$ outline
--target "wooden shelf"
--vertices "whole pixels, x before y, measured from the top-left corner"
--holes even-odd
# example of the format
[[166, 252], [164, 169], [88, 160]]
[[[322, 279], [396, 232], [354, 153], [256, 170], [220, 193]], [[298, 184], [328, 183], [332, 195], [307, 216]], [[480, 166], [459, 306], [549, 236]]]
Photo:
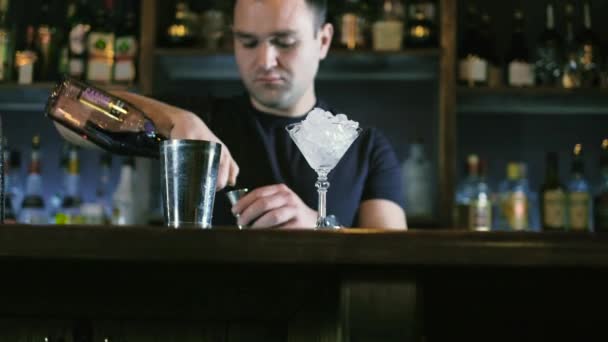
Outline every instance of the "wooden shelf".
[[459, 87], [457, 93], [457, 113], [462, 114], [532, 114], [561, 115], [608, 115], [608, 89], [573, 89], [551, 88], [512, 88], [508, 87], [490, 88], [475, 88]]
[[[321, 63], [317, 79], [321, 81], [371, 80], [388, 81], [430, 80], [438, 78], [438, 62], [440, 53], [440, 49], [411, 49], [395, 52], [350, 51], [338, 50], [330, 52], [329, 56]], [[220, 80], [239, 80], [240, 78], [232, 52], [226, 51], [212, 51], [195, 48], [165, 48], [155, 50], [155, 56], [162, 72], [169, 81]]]
[[[29, 85], [21, 85], [13, 83], [8, 83], [0, 84], [0, 111], [5, 112], [31, 112], [36, 113], [44, 111], [47, 100], [53, 88], [57, 84], [54, 82], [40, 82]], [[127, 90], [137, 92], [137, 87], [115, 84], [104, 86], [100, 86], [104, 89], [109, 90]]]

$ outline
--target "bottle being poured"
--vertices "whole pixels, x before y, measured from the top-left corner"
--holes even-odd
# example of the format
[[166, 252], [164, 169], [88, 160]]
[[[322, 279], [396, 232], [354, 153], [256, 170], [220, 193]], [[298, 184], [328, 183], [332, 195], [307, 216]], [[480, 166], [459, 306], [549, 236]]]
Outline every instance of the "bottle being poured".
[[128, 102], [101, 89], [68, 77], [58, 83], [48, 100], [45, 111], [46, 115], [70, 131], [110, 152], [125, 155], [159, 158], [159, 143], [167, 138], [159, 134], [153, 121], [141, 110]]

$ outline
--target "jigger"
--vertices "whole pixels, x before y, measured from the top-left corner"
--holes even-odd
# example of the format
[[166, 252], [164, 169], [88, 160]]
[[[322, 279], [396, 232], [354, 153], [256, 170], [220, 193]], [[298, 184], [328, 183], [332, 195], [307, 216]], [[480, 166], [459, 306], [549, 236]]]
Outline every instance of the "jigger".
[[[248, 189], [246, 188], [242, 188], [240, 189], [236, 189], [226, 192], [226, 196], [227, 196], [231, 204], [231, 205], [235, 205], [240, 199], [248, 193]], [[237, 223], [237, 225], [239, 229], [243, 229], [245, 227], [242, 225], [238, 225]], [[238, 221], [239, 215], [239, 214], [234, 214]]]

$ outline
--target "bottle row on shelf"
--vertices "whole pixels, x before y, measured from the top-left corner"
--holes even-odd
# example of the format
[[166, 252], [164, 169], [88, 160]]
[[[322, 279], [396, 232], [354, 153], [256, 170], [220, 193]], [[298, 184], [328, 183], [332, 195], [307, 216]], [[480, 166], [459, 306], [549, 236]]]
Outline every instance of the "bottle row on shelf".
[[122, 10], [118, 12], [113, 0], [104, 0], [102, 7], [87, 0], [70, 0], [66, 2], [57, 0], [42, 0], [36, 15], [32, 15], [20, 2], [4, 0], [0, 2], [0, 82], [16, 82], [20, 84], [30, 84], [36, 82], [55, 81], [63, 74], [97, 83], [114, 83], [131, 84], [135, 81], [137, 73], [138, 38], [137, 11], [135, 0], [122, 1]]
[[[592, 26], [593, 14], [589, 0], [583, 2], [582, 13], [576, 13], [574, 3], [566, 0], [562, 6], [558, 7], [550, 0], [545, 7], [545, 28], [535, 42], [531, 51], [528, 39], [525, 13], [521, 7], [516, 7], [512, 14], [513, 29], [508, 49], [500, 58], [497, 50], [496, 37], [492, 28], [492, 19], [487, 12], [478, 10], [475, 4], [469, 0], [466, 12], [466, 21], [463, 26], [464, 33], [459, 48], [458, 79], [461, 84], [469, 86], [486, 86], [495, 87], [504, 84], [514, 87], [548, 87], [579, 88], [608, 87], [608, 65], [601, 55], [600, 41]], [[557, 22], [556, 17], [558, 11], [563, 12], [563, 22]], [[575, 27], [575, 20], [582, 16], [582, 27]], [[563, 28], [561, 33], [557, 27]]]
[[[429, 0], [414, 0], [410, 1], [394, 0], [347, 0], [343, 1], [328, 1], [328, 20], [333, 24], [336, 33], [334, 41], [342, 48], [351, 50], [370, 49], [377, 51], [397, 51], [405, 47], [432, 47], [437, 45], [437, 13], [435, 1]], [[159, 37], [163, 37], [164, 45], [186, 47], [198, 45], [210, 50], [229, 49], [231, 44], [229, 19], [232, 15], [230, 2], [220, 1], [201, 2], [178, 0], [172, 19]]]
[[[574, 148], [571, 161], [570, 178], [565, 185], [559, 180], [558, 154], [554, 152], [547, 153], [544, 181], [538, 192], [531, 189], [527, 176], [526, 164], [519, 162], [509, 162], [506, 171], [506, 178], [500, 183], [496, 193], [488, 183], [486, 176], [486, 161], [473, 154], [468, 156], [466, 163], [467, 175], [458, 186], [455, 200], [456, 204], [455, 219], [458, 228], [482, 231], [496, 230], [515, 231], [536, 230], [536, 224], [542, 231], [608, 231], [608, 138], [601, 144], [600, 161], [601, 179], [596, 187], [591, 186], [585, 175], [582, 146], [578, 143]], [[537, 217], [539, 222], [535, 222]]]
[[93, 196], [91, 200], [85, 202], [81, 185], [79, 149], [75, 146], [66, 143], [61, 151], [59, 164], [61, 169], [62, 179], [58, 191], [47, 197], [45, 187], [55, 180], [46, 179], [42, 176], [41, 143], [39, 136], [33, 136], [30, 156], [26, 174], [24, 176], [21, 167], [21, 154], [15, 149], [8, 149], [5, 144], [3, 151], [4, 165], [5, 223], [16, 222], [26, 224], [102, 224], [129, 225], [141, 223], [135, 199], [134, 169], [135, 165], [133, 158], [125, 158], [122, 164], [118, 185], [114, 188], [111, 176], [112, 156], [106, 153], [102, 154], [99, 159], [98, 169], [99, 173]]

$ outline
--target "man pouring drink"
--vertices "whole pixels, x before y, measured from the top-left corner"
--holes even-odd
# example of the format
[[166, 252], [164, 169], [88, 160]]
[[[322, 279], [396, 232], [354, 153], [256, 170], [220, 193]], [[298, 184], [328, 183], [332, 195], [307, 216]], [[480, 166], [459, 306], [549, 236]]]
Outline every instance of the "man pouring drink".
[[[303, 122], [313, 109], [334, 112], [316, 96], [314, 80], [321, 60], [326, 57], [332, 41], [333, 26], [325, 21], [326, 0], [236, 0], [234, 8], [234, 50], [239, 72], [248, 95], [229, 99], [215, 99], [196, 113], [150, 98], [126, 92], [115, 92], [117, 96], [141, 109], [153, 123], [156, 132], [146, 132], [146, 139], [188, 139], [213, 141], [222, 144], [217, 180], [217, 189], [236, 184], [251, 190], [232, 206], [224, 196], [216, 196], [213, 225], [241, 225], [253, 228], [301, 228], [316, 227], [319, 213], [314, 209], [321, 200], [314, 187], [318, 174], [307, 161], [310, 157], [303, 155], [285, 127]], [[331, 191], [327, 192], [327, 212], [336, 216], [342, 225], [350, 227], [362, 227], [406, 229], [405, 213], [402, 208], [402, 186], [398, 161], [387, 139], [377, 129], [365, 129], [352, 143], [328, 176]], [[56, 111], [49, 115], [67, 127], [70, 123]], [[62, 125], [57, 126], [65, 136], [70, 135]]]

